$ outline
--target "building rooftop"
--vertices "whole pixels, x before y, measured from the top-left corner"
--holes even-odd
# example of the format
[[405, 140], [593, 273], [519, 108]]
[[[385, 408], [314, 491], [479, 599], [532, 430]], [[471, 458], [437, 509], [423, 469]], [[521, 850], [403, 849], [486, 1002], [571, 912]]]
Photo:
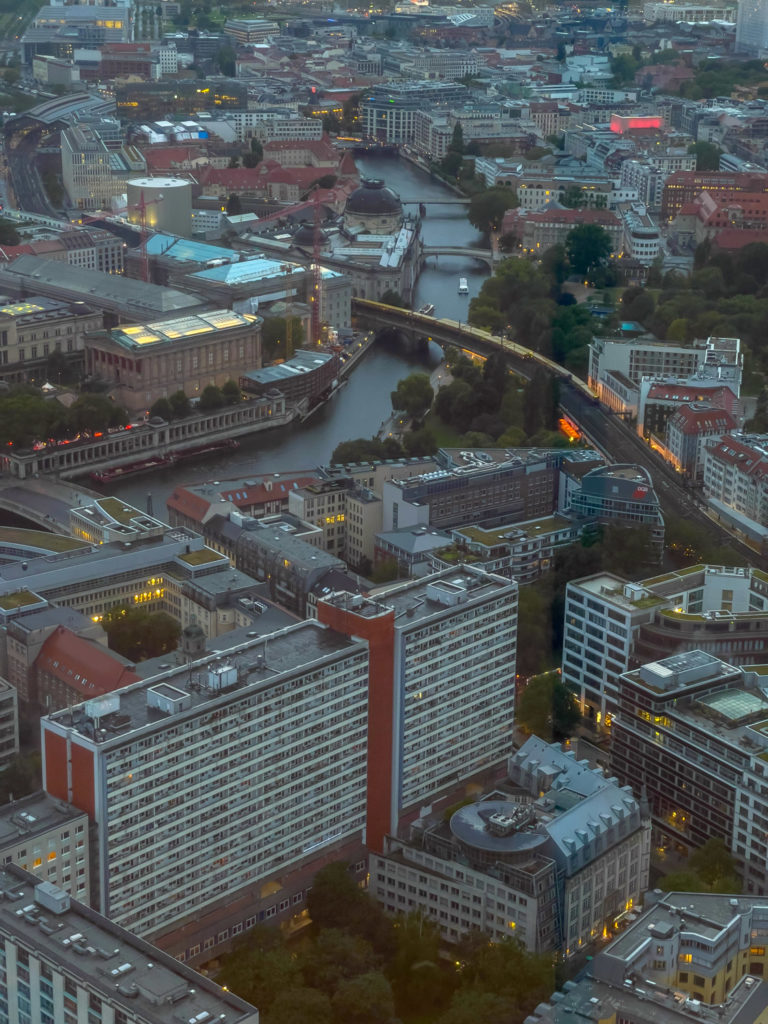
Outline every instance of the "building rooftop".
[[[49, 716], [49, 721], [57, 723], [64, 729], [72, 728], [82, 736], [100, 745], [122, 745], [126, 737], [140, 730], [155, 728], [172, 716], [195, 715], [205, 706], [216, 707], [228, 698], [224, 695], [236, 687], [238, 696], [270, 685], [282, 675], [288, 676], [308, 665], [356, 651], [368, 652], [365, 642], [350, 640], [312, 620], [307, 620], [266, 635], [249, 638], [240, 646], [230, 647], [226, 636], [218, 638], [220, 649], [189, 665], [173, 666], [155, 676], [147, 678], [103, 699], [106, 703], [91, 701]], [[165, 693], [173, 691], [173, 702], [160, 706], [153, 695], [158, 688]]]
[[251, 326], [260, 323], [260, 318], [252, 314], [242, 314], [229, 310], [217, 310], [209, 312], [188, 315], [183, 317], [164, 320], [142, 325], [129, 325], [112, 329], [109, 333], [110, 339], [125, 348], [137, 351], [149, 346], [161, 344], [168, 344], [204, 334]]
[[4, 898], [0, 904], [0, 932], [32, 954], [58, 965], [111, 1005], [123, 1003], [132, 1019], [139, 1017], [148, 1024], [169, 1024], [170, 1020], [219, 1022], [223, 1024], [257, 1024], [259, 1012], [236, 996], [83, 905], [73, 900], [55, 886], [37, 879], [14, 865], [7, 865], [0, 873], [0, 885]]
[[87, 814], [68, 804], [50, 797], [41, 791], [18, 800], [13, 800], [0, 808], [0, 850], [27, 838], [31, 840], [50, 830], [60, 828], [77, 818], [87, 819]]
[[128, 278], [70, 265], [64, 262], [31, 255], [21, 255], [11, 263], [0, 266], [0, 291], [14, 293], [38, 293], [71, 301], [98, 302], [99, 308], [117, 312], [136, 318], [198, 309], [209, 305], [196, 296], [178, 290]]
[[279, 388], [280, 383], [314, 371], [334, 359], [334, 354], [329, 352], [314, 351], [299, 349], [291, 359], [281, 364], [269, 366], [243, 374], [243, 379], [252, 381], [262, 385], [274, 385]]

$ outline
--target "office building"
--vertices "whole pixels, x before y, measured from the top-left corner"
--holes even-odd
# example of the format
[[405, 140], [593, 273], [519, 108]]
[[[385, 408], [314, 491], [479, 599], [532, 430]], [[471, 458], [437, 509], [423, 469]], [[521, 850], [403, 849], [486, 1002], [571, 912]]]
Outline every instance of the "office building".
[[411, 142], [415, 140], [417, 112], [438, 107], [450, 107], [462, 102], [466, 95], [466, 87], [457, 83], [435, 81], [428, 83], [391, 83], [383, 87], [364, 92], [360, 99], [360, 118], [363, 135], [389, 143]]
[[570, 1024], [575, 1020], [639, 1024], [764, 1024], [768, 1021], [768, 984], [762, 980], [766, 968], [764, 936], [768, 933], [768, 915], [764, 900], [752, 897], [680, 892], [664, 893], [654, 889], [643, 896], [643, 913], [628, 915], [629, 925], [608, 946], [598, 952], [579, 981], [569, 981], [527, 1017], [525, 1024]]
[[62, 182], [73, 207], [82, 210], [112, 209], [112, 199], [125, 192], [127, 179], [145, 171], [147, 163], [140, 151], [133, 147], [109, 148], [95, 129], [88, 125], [79, 125], [61, 132]]
[[663, 554], [665, 533], [663, 516], [650, 473], [644, 468], [633, 465], [617, 464], [595, 468], [583, 476], [580, 490], [574, 493], [570, 503], [569, 514], [577, 523], [581, 521], [588, 530], [598, 525], [615, 524], [630, 527], [645, 527], [648, 532], [648, 563], [660, 562]]
[[763, 0], [739, 0], [736, 24], [736, 39], [735, 48], [736, 52], [750, 55], [759, 58], [768, 55], [768, 4]]
[[259, 1016], [257, 1009], [69, 896], [65, 890], [47, 881], [41, 881], [14, 865], [6, 864], [0, 872], [0, 886], [5, 896], [0, 921], [0, 1015], [11, 1024], [33, 1021], [43, 1024], [77, 1024], [86, 1020], [92, 1024], [168, 1024], [169, 1020], [239, 1024], [258, 1024]]
[[212, 312], [194, 314], [137, 325], [127, 325], [91, 335], [86, 342], [86, 363], [88, 372], [108, 385], [116, 402], [132, 412], [144, 412], [157, 401], [181, 389], [190, 397], [199, 397], [207, 385], [221, 385], [261, 365], [261, 318], [253, 314], [241, 314], [223, 308]]
[[766, 783], [768, 740], [768, 706], [762, 670], [734, 667], [705, 652], [692, 650], [643, 665], [621, 676], [617, 712], [612, 727], [611, 768], [625, 785], [644, 786], [652, 809], [654, 841], [660, 848], [686, 852], [714, 837], [722, 838], [742, 868], [745, 891], [765, 896], [768, 890], [766, 821], [768, 817], [768, 790]]
[[683, 405], [668, 419], [666, 434], [666, 450], [664, 454], [677, 469], [693, 479], [700, 475], [703, 458], [703, 451], [710, 439], [718, 439], [730, 433], [736, 425], [733, 416], [726, 410], [717, 408], [710, 403], [694, 401]]
[[644, 663], [683, 651], [700, 649], [732, 664], [751, 665], [768, 659], [768, 576], [759, 569], [700, 565], [631, 583], [607, 572], [569, 582], [566, 589], [562, 679], [578, 693], [584, 714], [598, 726], [609, 728], [616, 709], [621, 673]]
[[384, 851], [370, 856], [370, 893], [392, 914], [419, 910], [438, 924], [443, 939], [453, 943], [477, 929], [497, 940], [512, 936], [533, 952], [556, 951], [568, 957], [600, 935], [637, 903], [647, 887], [650, 855], [650, 824], [646, 812], [630, 791], [555, 745], [532, 736], [508, 761], [508, 779], [496, 790], [458, 809], [447, 820], [443, 814], [419, 818], [410, 828], [410, 839], [389, 838]]
[[91, 898], [89, 842], [89, 826], [87, 814], [68, 804], [51, 798], [43, 792], [39, 792], [12, 801], [0, 808], [0, 857], [4, 865], [15, 864], [35, 877], [37, 881], [57, 886], [79, 901], [89, 905]]
[[[339, 593], [317, 603], [318, 620], [296, 624], [184, 665], [167, 666], [159, 674], [116, 693], [42, 719], [45, 791], [87, 812], [97, 837], [99, 910], [184, 959], [207, 958], [257, 921], [301, 919], [307, 888], [316, 869], [329, 859], [347, 859], [364, 871], [363, 838], [369, 848], [379, 849], [404, 812], [416, 809], [500, 764], [511, 751], [517, 605], [515, 583], [464, 568], [388, 590], [373, 600]], [[211, 841], [200, 843], [201, 829]]]

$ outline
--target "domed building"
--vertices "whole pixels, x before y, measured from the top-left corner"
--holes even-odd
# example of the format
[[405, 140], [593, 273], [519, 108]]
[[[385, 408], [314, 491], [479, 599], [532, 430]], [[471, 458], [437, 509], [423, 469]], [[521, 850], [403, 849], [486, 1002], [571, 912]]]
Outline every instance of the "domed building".
[[344, 225], [347, 230], [356, 230], [375, 235], [389, 235], [398, 232], [403, 222], [403, 210], [401, 201], [395, 192], [385, 186], [384, 181], [377, 179], [364, 179], [359, 188], [350, 194], [346, 202], [344, 216]]

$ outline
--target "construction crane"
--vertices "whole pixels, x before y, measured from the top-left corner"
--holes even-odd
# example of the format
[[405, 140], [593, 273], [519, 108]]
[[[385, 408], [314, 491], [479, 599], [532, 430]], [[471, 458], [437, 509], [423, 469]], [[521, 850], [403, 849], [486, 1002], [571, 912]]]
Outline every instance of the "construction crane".
[[[149, 262], [147, 248], [148, 235], [147, 222], [147, 209], [162, 202], [165, 197], [161, 194], [156, 199], [145, 201], [143, 189], [140, 194], [139, 203], [123, 206], [113, 214], [103, 214], [99, 216], [87, 216], [79, 215], [78, 224], [85, 225], [89, 223], [109, 221], [110, 217], [123, 219], [128, 211], [138, 211], [139, 215], [138, 223], [140, 239], [139, 249], [140, 253], [141, 279], [149, 283]], [[136, 223], [128, 216], [129, 223]]]
[[313, 256], [312, 279], [311, 314], [311, 330], [313, 343], [319, 345], [321, 341], [321, 297], [322, 275], [320, 263], [321, 251], [321, 205], [318, 191], [316, 190], [313, 197]]

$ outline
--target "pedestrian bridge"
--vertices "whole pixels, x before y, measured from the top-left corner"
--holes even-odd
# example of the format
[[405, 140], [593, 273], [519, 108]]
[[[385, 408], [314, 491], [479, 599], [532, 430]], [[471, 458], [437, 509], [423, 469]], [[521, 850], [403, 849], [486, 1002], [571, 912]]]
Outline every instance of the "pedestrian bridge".
[[468, 258], [484, 262], [492, 269], [502, 257], [498, 252], [491, 250], [470, 248], [459, 246], [428, 246], [422, 246], [422, 253], [425, 259], [430, 257], [449, 256]]

